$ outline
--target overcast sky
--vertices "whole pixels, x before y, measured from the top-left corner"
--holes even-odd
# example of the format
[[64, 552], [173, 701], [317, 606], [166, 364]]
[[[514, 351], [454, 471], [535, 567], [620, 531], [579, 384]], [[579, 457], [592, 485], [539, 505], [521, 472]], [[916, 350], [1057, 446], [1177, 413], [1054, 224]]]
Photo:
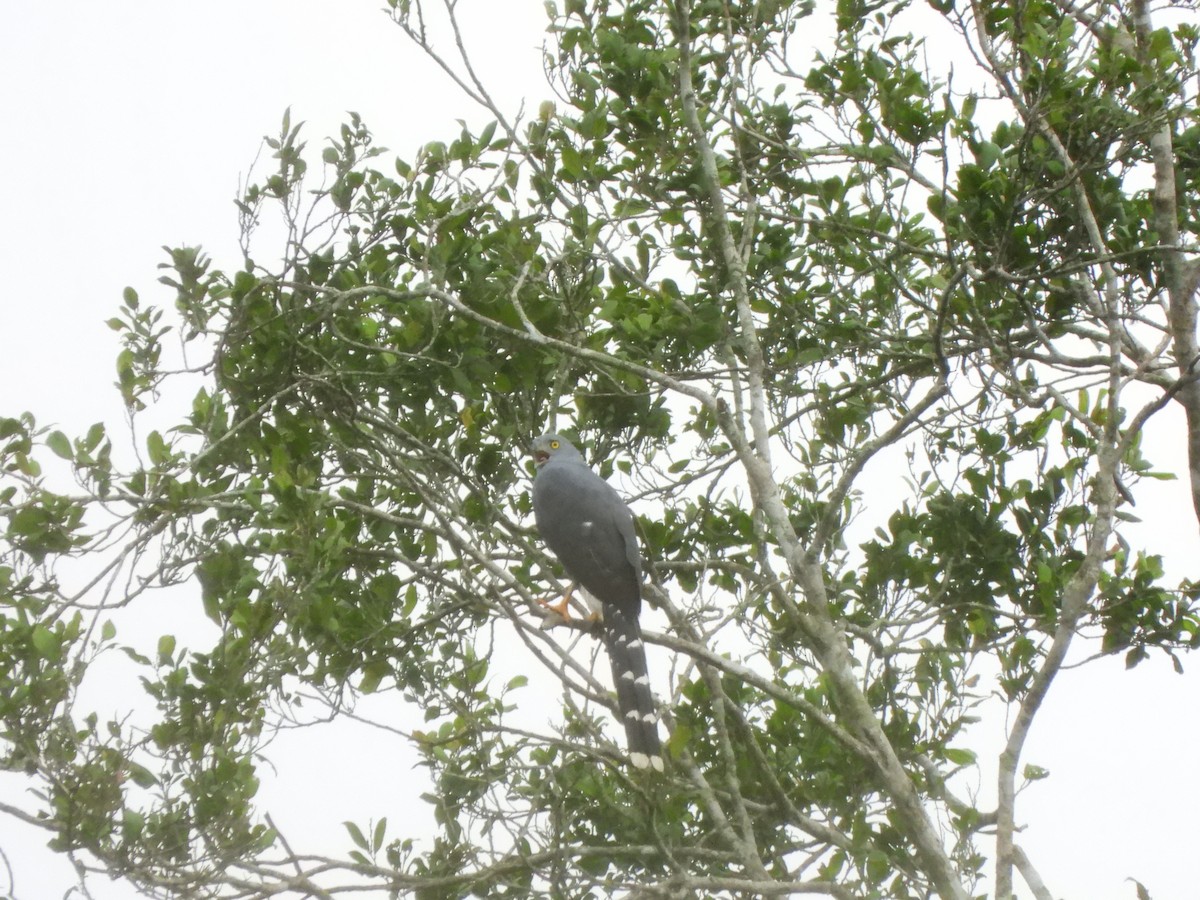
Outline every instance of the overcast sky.
[[[315, 147], [353, 110], [361, 113], [380, 143], [406, 155], [425, 141], [455, 136], [459, 117], [478, 120], [478, 114], [379, 10], [383, 0], [213, 0], [200, 4], [119, 0], [19, 4], [10, 0], [0, 7], [0, 169], [4, 174], [0, 237], [0, 416], [32, 409], [40, 421], [77, 434], [97, 419], [119, 424], [124, 413], [113, 383], [117, 338], [103, 323], [115, 314], [124, 286], [133, 285], [146, 301], [171, 306], [171, 293], [156, 284], [163, 245], [202, 244], [221, 267], [237, 267], [235, 193], [266, 133], [274, 133], [288, 105]], [[1064, 674], [1033, 731], [1025, 759], [1053, 773], [1021, 796], [1021, 819], [1032, 824], [1020, 839], [1057, 896], [1087, 900], [1127, 900], [1135, 895], [1127, 875], [1143, 880], [1156, 900], [1197, 897], [1194, 854], [1199, 836], [1200, 781], [1195, 775], [1200, 738], [1197, 676], [1178, 677], [1158, 658], [1128, 674], [1115, 659]], [[279, 824], [307, 812], [334, 852], [345, 848], [340, 821], [357, 817], [355, 798], [376, 799], [396, 760], [372, 755], [371, 743], [305, 733], [306, 756], [291, 756], [287, 737], [273, 751], [282, 775], [322, 765], [322, 778], [302, 794], [263, 787]], [[533, 110], [544, 96], [539, 49], [544, 15], [541, 0], [463, 0], [471, 14], [479, 73], [511, 110], [522, 97]], [[0, 844], [15, 869], [18, 900], [58, 896], [72, 883], [71, 871], [36, 854], [43, 837], [0, 818]], [[1174, 538], [1181, 559], [1195, 559], [1198, 541], [1181, 482], [1155, 486], [1156, 499], [1137, 511], [1150, 520], [1142, 534]], [[1180, 468], [1181, 428], [1177, 417], [1163, 421], [1146, 445]], [[404, 772], [395, 775], [393, 833], [405, 814]], [[0, 777], [0, 800], [21, 802], [22, 782]], [[128, 897], [130, 893], [97, 883], [96, 900]], [[1005, 723], [991, 720], [980, 727], [997, 746]], [[9, 888], [0, 867], [0, 897]]]

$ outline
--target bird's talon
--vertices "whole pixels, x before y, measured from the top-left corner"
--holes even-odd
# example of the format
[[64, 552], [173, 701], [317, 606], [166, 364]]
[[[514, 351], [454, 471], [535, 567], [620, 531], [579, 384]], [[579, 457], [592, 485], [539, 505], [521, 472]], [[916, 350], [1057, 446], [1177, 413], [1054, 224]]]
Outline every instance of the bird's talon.
[[574, 590], [574, 586], [570, 586], [559, 602], [551, 602], [547, 600], [538, 600], [539, 605], [559, 615], [564, 619], [571, 619], [569, 607], [570, 600]]

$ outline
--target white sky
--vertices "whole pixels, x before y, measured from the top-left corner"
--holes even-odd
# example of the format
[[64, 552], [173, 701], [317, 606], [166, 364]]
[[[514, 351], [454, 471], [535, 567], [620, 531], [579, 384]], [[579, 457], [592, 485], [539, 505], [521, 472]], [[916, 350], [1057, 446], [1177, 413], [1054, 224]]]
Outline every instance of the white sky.
[[[409, 156], [418, 144], [455, 135], [454, 119], [479, 115], [379, 11], [383, 0], [214, 0], [201, 4], [126, 1], [25, 3], [0, 4], [0, 267], [0, 416], [26, 410], [74, 435], [101, 418], [117, 428], [124, 413], [113, 383], [117, 338], [103, 323], [116, 312], [124, 286], [133, 285], [146, 301], [171, 306], [172, 294], [156, 283], [163, 245], [202, 244], [221, 268], [237, 266], [235, 193], [265, 134], [274, 134], [287, 105], [316, 149], [352, 109], [362, 114], [380, 144]], [[1199, 839], [1200, 780], [1195, 775], [1200, 737], [1197, 675], [1176, 676], [1157, 658], [1128, 674], [1113, 660], [1064, 674], [1035, 727], [1024, 759], [1053, 773], [1022, 796], [1023, 844], [1056, 896], [1102, 900], [1134, 897], [1127, 875], [1145, 882], [1155, 900], [1195, 897], [1194, 851]], [[396, 796], [390, 832], [396, 834], [411, 806], [404, 794], [410, 774], [363, 737], [311, 731], [280, 739], [271, 755], [279, 767], [278, 784], [266, 783], [261, 797], [281, 826], [304, 814], [334, 852], [347, 847], [339, 822], [376, 811], [354, 801]], [[543, 96], [540, 49], [544, 11], [539, 0], [475, 0], [469, 7], [480, 74], [510, 110], [522, 96], [533, 111]], [[38, 852], [41, 835], [0, 818], [0, 843], [16, 873], [15, 897], [25, 900], [61, 895], [74, 881], [65, 864]], [[1154, 486], [1158, 499], [1139, 503], [1146, 540], [1175, 540], [1175, 572], [1197, 557], [1197, 529], [1182, 481]], [[1178, 416], [1147, 442], [1182, 473]], [[22, 784], [9, 775], [0, 779], [0, 800], [20, 802]], [[1005, 723], [988, 720], [979, 729], [995, 747]], [[96, 900], [129, 897], [128, 891], [97, 883]], [[981, 794], [994, 795], [989, 775]], [[0, 896], [8, 888], [0, 867]]]

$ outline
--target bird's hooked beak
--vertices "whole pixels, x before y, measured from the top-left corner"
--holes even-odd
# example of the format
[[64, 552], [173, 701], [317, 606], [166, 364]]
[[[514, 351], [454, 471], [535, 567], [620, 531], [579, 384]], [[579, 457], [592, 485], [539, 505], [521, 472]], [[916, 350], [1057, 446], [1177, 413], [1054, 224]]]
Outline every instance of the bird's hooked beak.
[[536, 467], [540, 468], [549, 458], [550, 454], [543, 450], [535, 450], [532, 455]]

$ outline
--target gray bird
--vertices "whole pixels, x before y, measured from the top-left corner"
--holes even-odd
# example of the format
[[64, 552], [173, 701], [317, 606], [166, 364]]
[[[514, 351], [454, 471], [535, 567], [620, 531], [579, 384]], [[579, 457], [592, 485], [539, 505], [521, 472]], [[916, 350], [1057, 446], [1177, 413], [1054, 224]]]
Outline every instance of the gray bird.
[[602, 611], [602, 640], [610, 659], [620, 715], [626, 731], [630, 762], [637, 768], [663, 771], [663, 761], [639, 620], [641, 604], [641, 561], [631, 512], [613, 488], [588, 467], [579, 451], [564, 437], [550, 432], [534, 440], [531, 450], [537, 470], [532, 495], [536, 525], [543, 541], [559, 560], [569, 577], [600, 603]]

